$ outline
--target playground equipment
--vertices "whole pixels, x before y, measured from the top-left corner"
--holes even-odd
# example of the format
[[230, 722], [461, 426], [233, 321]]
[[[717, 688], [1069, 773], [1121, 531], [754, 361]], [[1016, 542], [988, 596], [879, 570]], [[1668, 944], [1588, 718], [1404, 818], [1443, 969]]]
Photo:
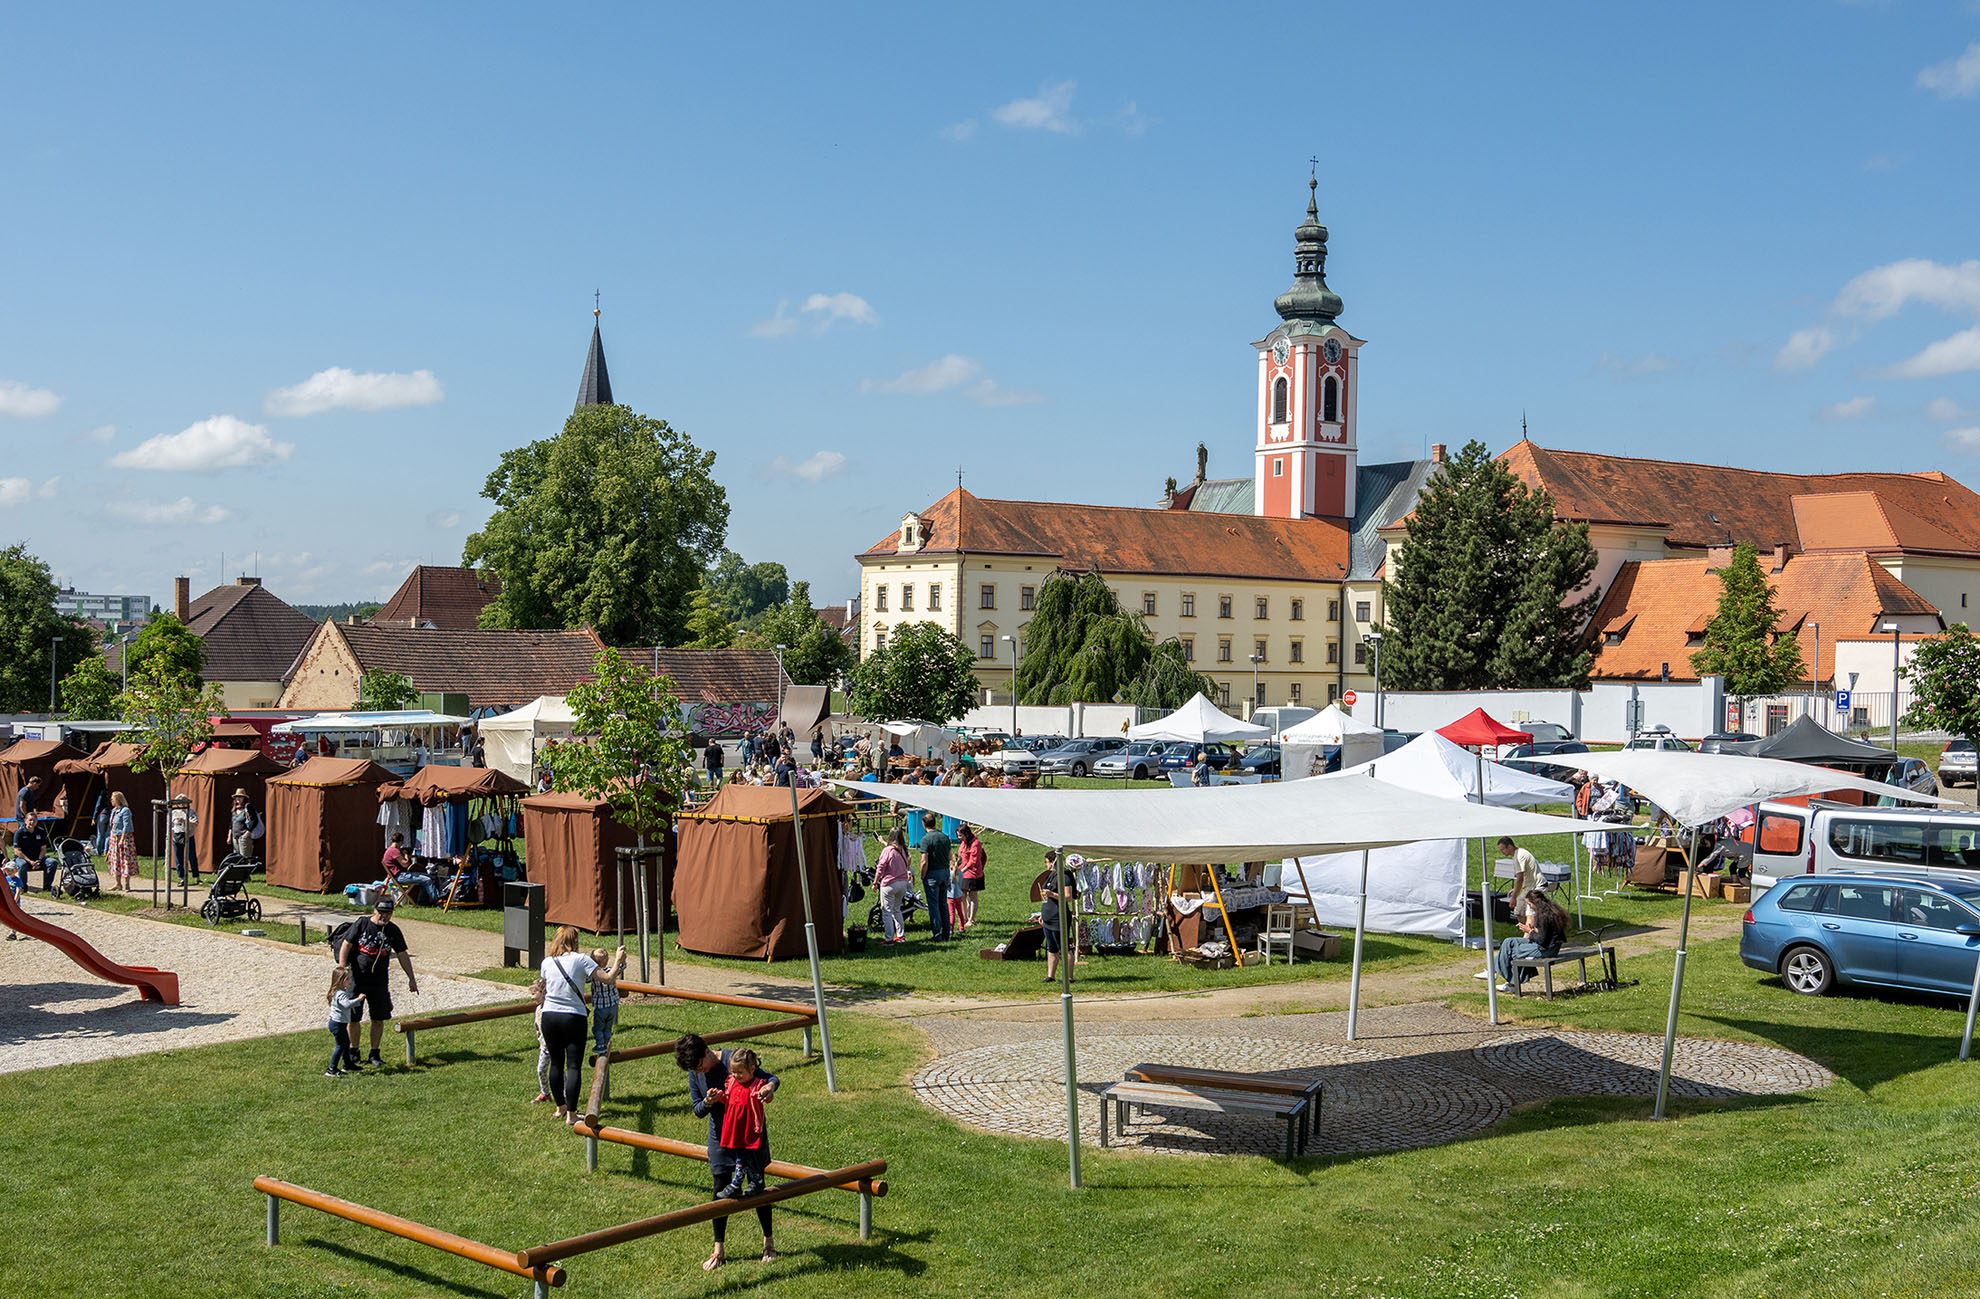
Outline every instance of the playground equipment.
[[95, 947], [66, 928], [37, 919], [23, 910], [14, 898], [11, 888], [0, 884], [0, 921], [20, 934], [48, 942], [99, 979], [138, 987], [141, 999], [175, 1007], [179, 1002], [178, 976], [174, 973], [149, 967], [125, 966], [108, 960]]
[[267, 1196], [266, 1244], [271, 1248], [279, 1244], [279, 1205], [284, 1200], [369, 1227], [533, 1281], [538, 1295], [544, 1295], [549, 1287], [562, 1287], [568, 1278], [563, 1268], [550, 1265], [532, 1268], [518, 1263], [514, 1252], [506, 1250], [271, 1177], [256, 1176], [252, 1187]]

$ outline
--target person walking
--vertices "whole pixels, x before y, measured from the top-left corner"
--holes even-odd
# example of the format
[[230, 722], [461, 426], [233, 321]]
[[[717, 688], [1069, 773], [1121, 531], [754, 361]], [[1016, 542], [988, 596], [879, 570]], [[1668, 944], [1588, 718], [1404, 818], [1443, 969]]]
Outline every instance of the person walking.
[[1070, 923], [1062, 927], [1062, 913], [1072, 913], [1077, 901], [1078, 889], [1075, 876], [1070, 866], [1065, 872], [1065, 896], [1062, 903], [1058, 890], [1057, 851], [1048, 851], [1046, 855], [1046, 878], [1041, 888], [1040, 918], [1043, 929], [1043, 944], [1046, 955], [1045, 983], [1056, 981], [1059, 961], [1073, 962], [1075, 953], [1063, 951], [1062, 928], [1077, 926], [1077, 915], [1070, 915]]
[[110, 793], [107, 841], [105, 853], [113, 878], [113, 887], [120, 891], [127, 890], [137, 870], [133, 815], [124, 792], [120, 790]]
[[823, 760], [824, 748], [822, 729], [813, 733], [810, 745], [815, 765], [822, 764]]
[[940, 830], [940, 818], [935, 812], [924, 812], [921, 819], [926, 831], [920, 844], [922, 882], [931, 924], [931, 938], [942, 942], [952, 936], [947, 901], [951, 881], [952, 841]]
[[910, 886], [911, 872], [904, 832], [898, 827], [892, 831], [876, 865], [875, 880], [882, 915], [883, 943], [900, 943], [905, 941], [905, 924], [902, 911], [902, 905]]
[[251, 860], [253, 856], [253, 834], [255, 819], [245, 789], [237, 789], [233, 795], [229, 829], [230, 844], [234, 856]]
[[108, 839], [110, 834], [111, 806], [109, 791], [103, 791], [98, 794], [93, 812], [94, 831], [93, 850], [97, 856], [104, 856], [107, 852]]
[[582, 1079], [582, 1059], [588, 1024], [585, 990], [588, 984], [616, 984], [616, 976], [579, 949], [579, 933], [573, 926], [560, 927], [540, 968], [543, 1041], [549, 1051], [548, 1090], [555, 1105], [555, 1118], [566, 1123], [575, 1123], [580, 1117], [578, 1095]]
[[958, 901], [958, 919], [962, 933], [967, 933], [974, 927], [979, 896], [984, 887], [987, 855], [981, 840], [969, 825], [963, 824], [958, 829], [957, 865], [960, 894]]
[[[723, 1152], [722, 1129], [734, 1052], [715, 1053], [700, 1035], [688, 1032], [677, 1040], [675, 1052], [677, 1065], [689, 1075], [690, 1100], [695, 1116], [708, 1118], [707, 1148], [713, 1188], [718, 1199], [734, 1179], [737, 1171]], [[708, 1272], [724, 1265], [727, 1217], [712, 1219], [714, 1250], [702, 1266]], [[763, 1260], [772, 1261], [777, 1257], [772, 1241], [772, 1220], [770, 1207], [764, 1204], [756, 1210], [764, 1241]], [[778, 1077], [759, 1067], [754, 1072], [758, 1100], [768, 1100], [779, 1087]], [[770, 1159], [766, 1135], [758, 1152], [763, 1165]]]
[[392, 1018], [393, 1006], [389, 984], [389, 969], [395, 958], [407, 978], [409, 993], [418, 994], [417, 978], [412, 969], [404, 935], [393, 921], [395, 903], [390, 893], [380, 893], [370, 914], [353, 923], [338, 951], [338, 964], [352, 967], [355, 989], [364, 994], [370, 1018], [370, 1051], [365, 1063], [372, 1067], [383, 1067], [380, 1051], [385, 1022]]
[[704, 762], [710, 787], [721, 785], [726, 754], [718, 740], [711, 738], [704, 749]]
[[333, 1054], [323, 1076], [340, 1078], [347, 1072], [360, 1072], [360, 1063], [354, 1037], [354, 1024], [363, 1014], [364, 995], [355, 989], [352, 971], [348, 966], [334, 966], [332, 980], [326, 1000], [328, 1007], [328, 1028], [334, 1043]]
[[198, 817], [185, 799], [174, 799], [167, 818], [170, 861], [182, 885], [187, 884], [189, 869], [193, 882], [198, 880], [197, 848], [192, 839], [192, 830], [197, 826]]

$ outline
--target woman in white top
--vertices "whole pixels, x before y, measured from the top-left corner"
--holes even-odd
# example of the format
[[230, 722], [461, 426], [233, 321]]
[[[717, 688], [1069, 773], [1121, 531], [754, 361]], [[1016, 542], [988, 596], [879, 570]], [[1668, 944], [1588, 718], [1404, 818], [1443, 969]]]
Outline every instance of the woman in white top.
[[578, 949], [580, 933], [572, 926], [562, 926], [556, 933], [540, 971], [544, 989], [541, 1023], [544, 1042], [549, 1052], [548, 1090], [557, 1107], [555, 1113], [560, 1122], [575, 1123], [580, 1116], [578, 1096], [581, 1083], [583, 1052], [588, 1035], [587, 986], [590, 982], [616, 984], [612, 971], [597, 966], [590, 957]]

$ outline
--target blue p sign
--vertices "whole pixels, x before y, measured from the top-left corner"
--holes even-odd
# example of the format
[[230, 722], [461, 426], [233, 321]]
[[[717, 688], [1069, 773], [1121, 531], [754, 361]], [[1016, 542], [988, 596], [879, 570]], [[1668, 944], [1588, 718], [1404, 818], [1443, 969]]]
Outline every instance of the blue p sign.
[[1835, 694], [1835, 708], [1839, 711], [1847, 711], [1850, 706], [1850, 692], [1846, 690], [1837, 690]]

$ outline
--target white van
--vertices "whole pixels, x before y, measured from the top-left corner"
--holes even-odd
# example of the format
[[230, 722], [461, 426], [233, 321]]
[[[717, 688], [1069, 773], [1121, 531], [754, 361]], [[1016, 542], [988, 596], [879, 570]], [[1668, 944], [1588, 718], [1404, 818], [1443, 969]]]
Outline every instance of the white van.
[[1893, 872], [1980, 877], [1980, 813], [1855, 806], [1815, 800], [1810, 807], [1769, 801], [1758, 808], [1752, 862], [1752, 888], [1762, 893], [1782, 878], [1814, 873]]

